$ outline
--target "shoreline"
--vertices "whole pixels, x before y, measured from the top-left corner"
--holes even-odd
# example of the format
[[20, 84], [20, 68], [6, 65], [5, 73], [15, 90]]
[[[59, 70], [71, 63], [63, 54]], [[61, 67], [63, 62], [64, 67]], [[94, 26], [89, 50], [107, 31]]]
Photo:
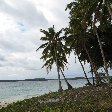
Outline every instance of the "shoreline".
[[4, 101], [0, 101], [0, 110], [2, 107], [6, 107], [8, 105], [13, 103], [14, 102], [19, 101], [17, 100], [2, 100]]
[[31, 99], [29, 98], [40, 96], [38, 95], [29, 95], [25, 96], [19, 96], [5, 99], [0, 99], [0, 109], [3, 107], [7, 107], [7, 105], [18, 102], [18, 101], [22, 101], [26, 99]]
[[11, 99], [6, 99], [0, 100], [0, 108], [5, 107], [10, 104], [15, 103], [18, 101], [21, 101], [27, 98], [11, 98], [13, 99], [9, 98]]
[[[28, 99], [23, 99], [19, 100], [21, 102], [17, 102], [19, 101], [17, 100], [11, 100], [11, 102], [8, 100], [7, 104], [8, 106], [0, 109], [0, 112], [10, 112], [9, 110], [14, 110], [12, 111], [11, 112], [17, 112], [15, 111], [21, 112], [21, 110], [25, 112], [25, 111], [32, 112], [38, 112], [36, 111], [43, 112], [41, 111], [50, 112], [68, 112], [78, 111], [76, 112], [82, 111], [87, 112], [89, 111], [94, 112], [98, 111], [99, 112], [106, 112], [109, 110], [112, 110], [112, 96], [111, 91], [112, 93], [112, 87], [108, 86], [85, 86], [83, 87], [76, 88], [69, 90], [64, 90], [61, 92], [53, 92], [39, 96], [33, 96], [26, 98]], [[10, 105], [8, 105], [9, 104], [13, 102], [12, 101], [16, 103], [14, 103]], [[4, 101], [3, 103], [5, 103]], [[112, 111], [108, 111], [110, 112]]]

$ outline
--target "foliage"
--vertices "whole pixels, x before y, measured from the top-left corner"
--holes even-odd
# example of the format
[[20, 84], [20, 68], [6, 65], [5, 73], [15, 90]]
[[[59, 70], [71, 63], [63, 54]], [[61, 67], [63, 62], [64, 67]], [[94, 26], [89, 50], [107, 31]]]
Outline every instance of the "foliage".
[[42, 60], [45, 61], [44, 65], [42, 66], [47, 68], [47, 69], [48, 74], [50, 70], [51, 72], [52, 66], [55, 62], [56, 66], [59, 66], [60, 69], [64, 69], [65, 65], [68, 63], [66, 58], [66, 54], [67, 48], [63, 43], [62, 41], [62, 37], [60, 37], [60, 36], [62, 32], [62, 30], [58, 31], [60, 32], [55, 32], [54, 27], [55, 26], [48, 28], [48, 31], [42, 30], [41, 28], [41, 32], [45, 35], [45, 37], [41, 37], [40, 41], [41, 40], [47, 42], [43, 44], [36, 50], [43, 49], [42, 56], [40, 59], [44, 59]]
[[103, 86], [99, 87], [90, 86], [88, 87], [83, 87], [75, 89], [70, 90], [66, 90], [61, 93], [55, 92], [51, 93], [38, 97], [34, 97], [30, 99], [26, 99], [22, 101], [19, 101], [15, 103], [11, 104], [6, 107], [2, 107], [4, 108], [0, 109], [0, 112], [104, 112], [111, 111], [112, 107], [112, 93], [111, 95], [112, 90], [111, 88], [107, 86]]
[[[111, 53], [110, 53], [112, 49], [112, 43], [110, 34], [112, 35], [112, 22], [111, 24], [112, 16], [111, 4], [110, 0], [104, 0], [106, 1], [100, 0], [96, 0], [92, 1], [86, 0], [75, 0], [75, 1], [68, 4], [66, 10], [70, 9], [69, 10], [69, 24], [68, 28], [65, 29], [65, 37], [66, 45], [68, 45], [70, 50], [68, 51], [72, 51], [76, 53], [74, 54], [77, 55], [79, 57], [80, 61], [84, 61], [85, 64], [85, 62], [90, 63], [91, 69], [95, 75], [96, 79], [96, 82], [100, 82], [98, 80], [98, 78], [99, 77], [97, 71], [98, 69], [103, 67], [108, 77], [108, 82], [109, 80], [108, 68], [111, 67], [112, 59]], [[109, 30], [110, 28], [111, 30]]]

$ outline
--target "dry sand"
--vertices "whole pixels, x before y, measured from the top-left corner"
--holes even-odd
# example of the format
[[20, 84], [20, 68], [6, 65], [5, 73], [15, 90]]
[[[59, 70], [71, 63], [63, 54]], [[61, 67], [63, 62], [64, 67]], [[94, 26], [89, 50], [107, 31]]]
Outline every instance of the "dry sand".
[[10, 99], [0, 100], [0, 108], [5, 107], [9, 104], [13, 103], [14, 102], [21, 101], [25, 99], [29, 99], [30, 98], [38, 96], [36, 95], [32, 95], [34, 96], [30, 96], [20, 97], [22, 96]]

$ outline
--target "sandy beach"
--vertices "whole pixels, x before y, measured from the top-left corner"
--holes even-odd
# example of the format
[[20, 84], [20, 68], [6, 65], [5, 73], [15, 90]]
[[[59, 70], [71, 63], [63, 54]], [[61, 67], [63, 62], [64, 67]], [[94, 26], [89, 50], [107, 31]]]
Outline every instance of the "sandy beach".
[[0, 101], [0, 108], [5, 107], [9, 104], [14, 103], [12, 102], [17, 102], [19, 100], [13, 100], [15, 99], [11, 100], [12, 99], [8, 100], [4, 100]]
[[0, 98], [0, 108], [5, 107], [9, 104], [13, 103], [14, 102], [21, 101], [25, 99], [29, 99], [30, 98], [38, 96], [36, 95], [28, 96], [30, 95], [26, 96], [23, 96], [25, 97], [19, 96], [14, 98], [1, 100]]
[[17, 97], [19, 98], [14, 98], [10, 99], [0, 100], [0, 108], [5, 107], [9, 104], [13, 103], [14, 102], [21, 101], [25, 99], [26, 99], [28, 98], [19, 97], [21, 98]]

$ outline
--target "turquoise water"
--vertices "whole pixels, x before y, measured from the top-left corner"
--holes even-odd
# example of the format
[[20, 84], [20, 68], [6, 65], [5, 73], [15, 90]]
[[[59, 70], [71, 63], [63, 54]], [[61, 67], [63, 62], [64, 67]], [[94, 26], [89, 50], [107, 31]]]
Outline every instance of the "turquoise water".
[[[47, 81], [27, 81], [11, 82], [0, 82], [0, 100], [3, 100], [16, 98], [22, 97], [20, 98], [25, 98], [33, 96], [37, 96], [47, 93], [51, 92], [58, 91], [58, 81], [56, 80], [51, 80]], [[68, 80], [71, 85], [75, 88], [84, 86], [87, 83], [85, 79], [80, 79], [82, 80]], [[62, 80], [62, 85], [63, 89], [67, 89], [66, 82], [65, 84], [64, 80]]]

